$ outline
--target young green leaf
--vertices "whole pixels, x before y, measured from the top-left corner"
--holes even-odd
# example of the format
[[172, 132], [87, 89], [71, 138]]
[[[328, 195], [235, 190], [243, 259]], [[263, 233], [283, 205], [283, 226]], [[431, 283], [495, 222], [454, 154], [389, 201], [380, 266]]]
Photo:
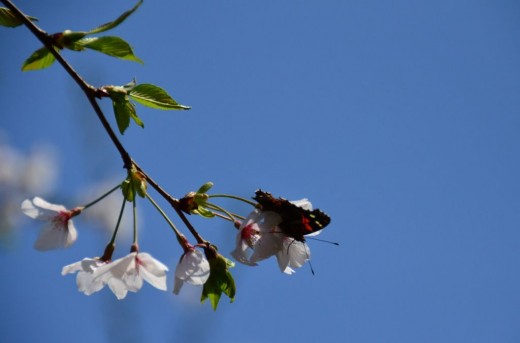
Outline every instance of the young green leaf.
[[142, 4], [143, 0], [139, 0], [139, 2], [131, 9], [125, 12], [121, 15], [115, 20], [111, 22], [106, 23], [96, 28], [89, 31], [89, 34], [93, 34], [103, 32], [111, 29], [119, 25], [120, 24], [128, 17], [134, 12], [136, 11], [138, 7]]
[[[0, 7], [0, 26], [11, 27], [16, 27], [22, 24], [24, 23], [17, 17], [12, 12], [12, 11], [6, 8]], [[26, 16], [31, 20], [34, 21], [38, 21], [38, 19], [34, 17], [30, 16]]]
[[26, 71], [43, 69], [48, 67], [54, 63], [55, 58], [51, 52], [47, 48], [43, 47], [34, 52], [24, 63], [22, 67], [22, 71]]
[[207, 182], [200, 187], [196, 193], [205, 193], [210, 190], [213, 186], [213, 183], [211, 182]]
[[144, 124], [141, 119], [137, 116], [134, 105], [130, 102], [128, 100], [128, 102], [132, 107], [133, 110], [134, 111], [130, 112], [131, 119], [132, 118], [136, 124], [142, 128], [144, 128]]
[[127, 94], [126, 86], [106, 86], [102, 88], [109, 94], [112, 101], [117, 124], [121, 134], [124, 134], [124, 131], [128, 128], [130, 121], [131, 117], [137, 125], [144, 128], [144, 124], [141, 120], [137, 115], [134, 105], [129, 101]]
[[191, 108], [191, 107], [178, 104], [166, 91], [159, 87], [151, 84], [139, 84], [129, 91], [128, 95], [134, 100], [146, 106], [153, 108], [165, 110], [187, 110]]
[[119, 37], [113, 36], [105, 36], [101, 37], [91, 37], [82, 39], [75, 43], [87, 48], [101, 52], [107, 55], [115, 57], [126, 60], [134, 61], [142, 64], [144, 62], [138, 58], [134, 53], [130, 45], [125, 41]]
[[211, 211], [201, 206], [200, 206], [196, 209], [192, 210], [192, 213], [195, 214], [199, 215], [206, 218], [211, 218], [215, 217], [215, 214]]
[[213, 310], [216, 310], [222, 293], [226, 294], [233, 303], [236, 290], [236, 286], [232, 274], [227, 270], [235, 264], [221, 255], [217, 253], [215, 257], [211, 257], [207, 255], [210, 265], [210, 275], [203, 287], [203, 291], [201, 297], [201, 302], [203, 302], [209, 297]]
[[111, 93], [111, 97], [113, 104], [114, 112], [119, 130], [122, 135], [128, 127], [130, 122], [130, 118], [138, 117], [135, 112], [135, 108], [125, 95], [121, 96], [121, 95], [114, 96]]

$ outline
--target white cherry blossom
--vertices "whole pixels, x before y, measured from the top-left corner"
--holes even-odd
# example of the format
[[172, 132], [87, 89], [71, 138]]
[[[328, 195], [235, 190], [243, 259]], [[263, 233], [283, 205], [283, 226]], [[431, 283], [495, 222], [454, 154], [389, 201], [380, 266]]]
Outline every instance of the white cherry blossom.
[[81, 212], [81, 208], [77, 208], [72, 210], [67, 210], [64, 206], [60, 205], [52, 204], [38, 197], [34, 197], [32, 200], [27, 199], [22, 202], [21, 208], [24, 213], [31, 218], [48, 222], [41, 231], [37, 240], [33, 246], [38, 250], [43, 251], [60, 248], [66, 248], [73, 244], [77, 238], [77, 232], [72, 220], [72, 218]]
[[77, 273], [76, 281], [79, 291], [84, 293], [86, 295], [90, 295], [101, 290], [105, 285], [107, 283], [100, 279], [94, 279], [93, 274], [96, 269], [101, 266], [107, 263], [106, 261], [103, 261], [97, 258], [85, 258], [85, 259], [63, 267], [62, 272], [62, 276], [71, 273]]
[[[244, 264], [255, 266], [260, 261], [275, 255], [280, 269], [283, 273], [290, 274], [294, 273], [294, 268], [299, 268], [310, 259], [310, 250], [306, 243], [295, 239], [284, 234], [278, 226], [282, 222], [282, 217], [278, 214], [272, 211], [263, 211], [255, 209], [240, 225], [236, 240], [236, 247], [230, 254], [238, 261]], [[293, 204], [307, 210], [312, 210], [312, 204], [306, 199], [300, 199], [302, 200], [292, 201]]]
[[126, 256], [105, 264], [95, 269], [92, 274], [92, 280], [89, 282], [99, 285], [98, 283], [107, 284], [118, 299], [122, 299], [126, 297], [128, 291], [132, 292], [136, 292], [141, 289], [144, 280], [154, 287], [161, 290], [166, 290], [166, 273], [169, 269], [163, 264], [147, 253], [132, 252]]
[[255, 210], [241, 223], [236, 239], [236, 248], [230, 253], [236, 260], [244, 264], [255, 266], [257, 261], [260, 261], [274, 255], [281, 247], [281, 238], [279, 229], [277, 227], [281, 220], [280, 216], [274, 212], [268, 211], [264, 212], [259, 210]]
[[178, 294], [185, 281], [186, 282], [193, 285], [203, 285], [209, 277], [210, 273], [210, 265], [203, 252], [197, 250], [193, 247], [191, 247], [182, 255], [175, 271], [175, 277], [173, 293]]

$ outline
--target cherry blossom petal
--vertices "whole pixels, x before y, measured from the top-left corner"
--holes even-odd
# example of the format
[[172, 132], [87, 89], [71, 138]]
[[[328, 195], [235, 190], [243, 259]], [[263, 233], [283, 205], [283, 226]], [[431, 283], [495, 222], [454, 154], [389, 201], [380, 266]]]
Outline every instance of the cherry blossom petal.
[[276, 256], [279, 267], [282, 272], [286, 272], [285, 271], [288, 267], [290, 270], [289, 263], [290, 259], [288, 254], [281, 250], [277, 252]]
[[35, 206], [38, 207], [43, 210], [50, 210], [48, 211], [58, 212], [67, 211], [67, 210], [63, 205], [59, 205], [50, 203], [39, 197], [34, 197], [32, 201]]
[[76, 241], [77, 237], [77, 232], [71, 220], [69, 219], [66, 228], [62, 222], [53, 220], [44, 226], [41, 231], [39, 235], [37, 240], [34, 245], [34, 248], [41, 251], [45, 251], [53, 249], [61, 248], [65, 248], [71, 245]]
[[261, 213], [259, 210], [255, 210], [251, 212], [242, 223], [240, 227], [240, 229], [241, 229], [246, 226], [252, 224], [250, 223], [255, 223], [260, 221]]
[[93, 258], [86, 258], [82, 260], [68, 265], [63, 267], [61, 275], [65, 275], [70, 273], [74, 273], [82, 271], [91, 273], [99, 266], [104, 264], [105, 263], [96, 258], [92, 259]]
[[285, 237], [283, 241], [283, 248], [276, 255], [279, 267], [281, 271], [287, 274], [293, 274], [295, 271], [291, 268], [298, 268], [302, 266], [306, 261], [310, 259], [310, 251], [307, 245], [303, 242], [298, 241], [293, 239], [289, 237]]
[[106, 263], [96, 258], [94, 259], [90, 258], [86, 258], [81, 261], [63, 267], [62, 272], [62, 276], [71, 273], [78, 273], [76, 279], [78, 290], [86, 295], [90, 295], [100, 290], [104, 287], [105, 283], [100, 280], [95, 280], [93, 277], [93, 271], [100, 266]]
[[86, 295], [90, 295], [101, 290], [106, 284], [100, 280], [95, 280], [92, 275], [92, 273], [81, 272], [77, 273], [76, 282], [78, 289], [78, 291], [82, 292]]
[[143, 279], [141, 275], [141, 269], [139, 273], [134, 269], [126, 274], [125, 275], [122, 280], [125, 284], [128, 291], [135, 292], [139, 291], [142, 287], [144, 282], [143, 283]]
[[230, 253], [233, 258], [239, 262], [248, 265], [253, 266], [257, 266], [257, 263], [251, 262], [250, 259], [250, 253], [248, 253], [249, 247], [246, 242], [242, 239], [240, 234], [238, 234], [236, 240], [237, 240], [236, 244], [236, 248]]
[[58, 212], [64, 212], [68, 210], [63, 206], [49, 203], [41, 198], [35, 196], [32, 200], [27, 199], [22, 202], [21, 208], [24, 213], [28, 216], [34, 219], [45, 220], [49, 220], [53, 218]]
[[175, 270], [174, 293], [178, 294], [184, 282], [187, 282], [193, 285], [203, 285], [209, 277], [210, 273], [210, 265], [204, 254], [200, 251], [194, 249], [183, 254], [180, 261]]
[[42, 216], [41, 211], [37, 208], [34, 205], [31, 200], [27, 199], [26, 199], [22, 202], [21, 207], [21, 209], [24, 214], [34, 219], [37, 219]]
[[181, 262], [176, 266], [175, 276], [191, 284], [196, 285], [201, 285], [205, 283], [209, 277], [210, 271], [210, 265], [203, 252], [196, 250], [190, 250], [181, 257]]
[[107, 283], [110, 289], [114, 294], [118, 300], [123, 300], [126, 296], [128, 291], [127, 286], [121, 279], [115, 278], [110, 278]]
[[168, 270], [166, 266], [146, 253], [142, 253], [132, 252], [126, 256], [104, 265], [94, 270], [93, 275], [94, 281], [106, 283], [119, 300], [126, 297], [128, 291], [136, 292], [142, 288], [143, 284], [143, 279], [155, 287], [161, 290], [166, 290], [166, 271]]
[[304, 265], [306, 261], [310, 260], [310, 250], [306, 243], [289, 238], [284, 240], [284, 247], [283, 251], [286, 251], [289, 257], [289, 265], [294, 268], [298, 268]]
[[124, 257], [108, 263], [98, 268], [94, 272], [94, 277], [108, 282], [109, 279], [114, 278], [118, 279], [122, 279], [126, 272], [132, 265], [135, 266], [134, 262], [135, 258], [136, 252], [134, 252]]
[[292, 268], [288, 267], [287, 267], [281, 271], [284, 273], [290, 275], [294, 274], [295, 272]]
[[151, 285], [156, 288], [164, 291], [167, 289], [166, 280], [166, 273], [168, 270], [167, 266], [166, 266], [159, 261], [153, 258], [150, 254], [146, 253], [139, 253], [138, 258], [140, 267], [139, 269], [139, 273], [145, 281], [146, 281]]
[[254, 263], [268, 258], [274, 255], [283, 248], [283, 244], [282, 239], [279, 234], [272, 232], [263, 232], [260, 238], [257, 242], [254, 247], [254, 252], [250, 258], [250, 262]]
[[67, 223], [68, 233], [66, 238], [66, 242], [64, 246], [65, 247], [67, 247], [73, 244], [77, 239], [78, 234], [73, 222], [72, 219], [69, 219]]

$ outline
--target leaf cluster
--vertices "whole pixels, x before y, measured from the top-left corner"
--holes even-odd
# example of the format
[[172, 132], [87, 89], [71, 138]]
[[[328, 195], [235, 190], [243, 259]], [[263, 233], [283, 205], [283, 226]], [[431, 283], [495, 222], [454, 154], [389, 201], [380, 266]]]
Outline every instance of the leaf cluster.
[[[87, 49], [97, 51], [116, 58], [142, 63], [144, 62], [135, 55], [130, 44], [120, 37], [114, 36], [91, 37], [91, 35], [107, 31], [116, 27], [137, 10], [143, 1], [139, 0], [137, 4], [131, 9], [125, 12], [113, 21], [106, 23], [88, 31], [75, 31], [67, 30], [49, 36], [53, 49], [57, 52], [63, 49], [68, 49], [74, 51], [83, 51]], [[33, 52], [25, 61], [22, 66], [22, 71], [37, 70], [46, 68], [50, 66], [54, 63], [55, 59], [54, 54], [45, 46]], [[8, 9], [1, 9], [0, 16], [0, 24], [12, 27], [22, 24]]]
[[134, 101], [151, 108], [165, 110], [187, 110], [191, 107], [179, 104], [162, 88], [152, 84], [141, 84], [137, 85], [135, 80], [123, 86], [105, 86], [103, 88], [108, 94], [112, 101], [117, 124], [122, 135], [129, 126], [131, 118], [138, 126], [144, 128], [144, 124], [137, 114], [134, 104], [130, 100]]

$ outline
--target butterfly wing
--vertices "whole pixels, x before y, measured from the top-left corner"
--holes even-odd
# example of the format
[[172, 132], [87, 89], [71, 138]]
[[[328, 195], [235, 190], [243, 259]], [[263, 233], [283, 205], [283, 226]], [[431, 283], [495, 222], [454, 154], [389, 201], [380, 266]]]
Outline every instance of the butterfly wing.
[[303, 242], [305, 241], [304, 235], [310, 234], [323, 229], [330, 223], [330, 217], [326, 214], [318, 209], [312, 210], [307, 210], [295, 205], [283, 198], [275, 198], [269, 193], [261, 190], [257, 190], [253, 199], [259, 203], [264, 211], [272, 211], [278, 213], [282, 218], [282, 222], [278, 225], [284, 234], [297, 240]]

